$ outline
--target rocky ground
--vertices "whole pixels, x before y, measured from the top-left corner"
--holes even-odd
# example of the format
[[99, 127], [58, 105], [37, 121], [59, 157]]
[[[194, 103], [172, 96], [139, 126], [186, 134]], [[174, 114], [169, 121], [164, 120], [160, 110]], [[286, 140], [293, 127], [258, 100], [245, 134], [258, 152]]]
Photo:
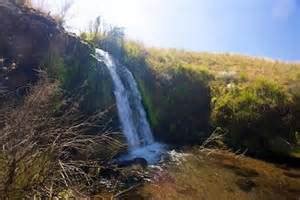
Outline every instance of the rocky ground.
[[[180, 153], [173, 151], [169, 152], [166, 160], [157, 166], [151, 166], [139, 176], [137, 171], [142, 170], [136, 164], [125, 170], [130, 173], [137, 172], [135, 179], [132, 176], [132, 180], [136, 179], [136, 182], [132, 181], [129, 185], [118, 191], [103, 193], [96, 195], [97, 198], [108, 199], [112, 198], [121, 199], [153, 199], [157, 200], [164, 199], [192, 199], [203, 199], [207, 200], [222, 199], [291, 199], [298, 200], [300, 197], [300, 169], [295, 166], [293, 167], [286, 164], [275, 164], [235, 154], [227, 151], [215, 150], [203, 150], [195, 149]], [[141, 178], [139, 181], [137, 177]]]

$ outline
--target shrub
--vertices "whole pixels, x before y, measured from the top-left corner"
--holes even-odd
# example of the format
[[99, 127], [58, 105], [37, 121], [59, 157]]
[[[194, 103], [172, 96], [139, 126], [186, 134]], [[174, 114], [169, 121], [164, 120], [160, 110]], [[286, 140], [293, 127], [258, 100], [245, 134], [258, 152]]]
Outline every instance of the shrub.
[[134, 75], [139, 87], [148, 116], [156, 138], [165, 142], [177, 144], [194, 144], [199, 142], [208, 128], [210, 109], [210, 96], [209, 81], [212, 79], [210, 73], [202, 67], [191, 65], [186, 65], [176, 60], [172, 51], [165, 54], [164, 51], [157, 53], [144, 47], [140, 44], [133, 42], [126, 42], [124, 46], [124, 54], [122, 62], [129, 68]]
[[114, 104], [114, 100], [112, 90], [112, 82], [107, 68], [104, 63], [98, 62], [93, 55], [95, 54], [94, 49], [82, 47], [78, 48], [81, 43], [75, 43], [74, 45], [77, 51], [71, 50], [73, 51], [67, 52], [64, 56], [51, 49], [45, 54], [42, 64], [43, 68], [42, 69], [47, 71], [47, 72], [51, 78], [59, 81], [60, 87], [64, 90], [65, 96], [76, 99], [80, 105], [80, 110], [86, 113], [92, 113], [96, 110], [105, 110]]
[[117, 59], [121, 59], [123, 52], [123, 47], [125, 34], [124, 33], [124, 28], [106, 24], [101, 16], [98, 16], [96, 19], [90, 22], [89, 26], [86, 31], [80, 33], [80, 37], [90, 43], [108, 52], [112, 55]]
[[61, 97], [56, 82], [52, 82], [44, 78], [32, 88], [30, 93], [25, 99], [23, 104], [14, 108], [10, 108], [2, 109], [0, 113], [0, 144], [1, 148], [0, 155], [0, 198], [7, 199], [22, 199], [26, 195], [31, 198], [33, 193], [38, 193], [51, 199], [66, 188], [72, 189], [74, 187], [84, 190], [91, 179], [90, 175], [83, 169], [97, 168], [99, 159], [103, 161], [108, 160], [114, 155], [120, 146], [120, 144], [114, 140], [105, 132], [102, 119], [104, 113], [96, 113], [87, 117], [78, 112], [77, 103], [72, 101], [69, 105], [62, 103], [59, 109], [57, 109], [57, 103], [64, 101]]
[[[278, 147], [274, 147], [274, 140], [287, 142], [285, 144], [295, 144], [295, 127], [291, 124], [296, 120], [293, 116], [291, 110], [292, 101], [290, 95], [281, 87], [277, 84], [273, 82], [265, 80], [258, 80], [253, 83], [241, 86], [232, 90], [223, 91], [225, 92], [219, 95], [215, 102], [212, 118], [216, 126], [220, 126], [228, 129], [227, 142], [235, 148], [245, 148], [254, 153], [279, 152]], [[280, 152], [281, 153], [289, 153], [287, 152]]]

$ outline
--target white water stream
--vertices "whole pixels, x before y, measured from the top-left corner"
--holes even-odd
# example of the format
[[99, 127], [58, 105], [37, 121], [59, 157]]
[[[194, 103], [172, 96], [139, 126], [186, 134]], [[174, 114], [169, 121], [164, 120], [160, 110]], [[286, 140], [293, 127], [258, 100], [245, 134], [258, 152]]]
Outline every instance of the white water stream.
[[114, 61], [112, 57], [106, 52], [100, 49], [96, 49], [96, 56], [98, 60], [105, 63], [110, 73], [114, 86], [114, 93], [116, 100], [118, 114], [121, 124], [122, 131], [126, 138], [128, 143], [129, 149], [129, 154], [122, 158], [127, 160], [132, 159], [139, 157], [145, 158], [150, 164], [158, 161], [160, 157], [161, 153], [163, 149], [163, 145], [155, 142], [146, 115], [142, 102], [142, 99], [136, 82], [132, 74], [125, 66], [117, 65]]

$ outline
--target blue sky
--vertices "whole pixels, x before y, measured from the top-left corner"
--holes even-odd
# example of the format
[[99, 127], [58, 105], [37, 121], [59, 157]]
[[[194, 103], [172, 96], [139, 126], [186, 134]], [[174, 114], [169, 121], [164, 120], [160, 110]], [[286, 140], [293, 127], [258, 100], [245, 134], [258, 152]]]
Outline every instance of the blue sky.
[[125, 27], [128, 37], [144, 42], [147, 46], [167, 47], [171, 47], [196, 51], [229, 52], [265, 57], [284, 60], [300, 60], [300, 0], [74, 0], [75, 4], [72, 10], [69, 25], [77, 29], [83, 29], [87, 26], [89, 21], [99, 15], [101, 15], [110, 23]]

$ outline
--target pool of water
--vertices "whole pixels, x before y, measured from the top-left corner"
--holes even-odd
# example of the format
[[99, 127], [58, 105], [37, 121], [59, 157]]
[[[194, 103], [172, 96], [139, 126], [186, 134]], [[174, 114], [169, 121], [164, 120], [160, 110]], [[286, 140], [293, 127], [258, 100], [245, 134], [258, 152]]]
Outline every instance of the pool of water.
[[167, 148], [167, 146], [163, 144], [159, 143], [153, 143], [153, 144], [136, 148], [129, 150], [129, 152], [125, 155], [121, 156], [118, 160], [122, 162], [123, 161], [129, 160], [129, 161], [134, 159], [137, 158], [142, 158], [146, 160], [149, 165], [153, 165], [158, 163], [161, 159], [162, 156], [165, 152]]

